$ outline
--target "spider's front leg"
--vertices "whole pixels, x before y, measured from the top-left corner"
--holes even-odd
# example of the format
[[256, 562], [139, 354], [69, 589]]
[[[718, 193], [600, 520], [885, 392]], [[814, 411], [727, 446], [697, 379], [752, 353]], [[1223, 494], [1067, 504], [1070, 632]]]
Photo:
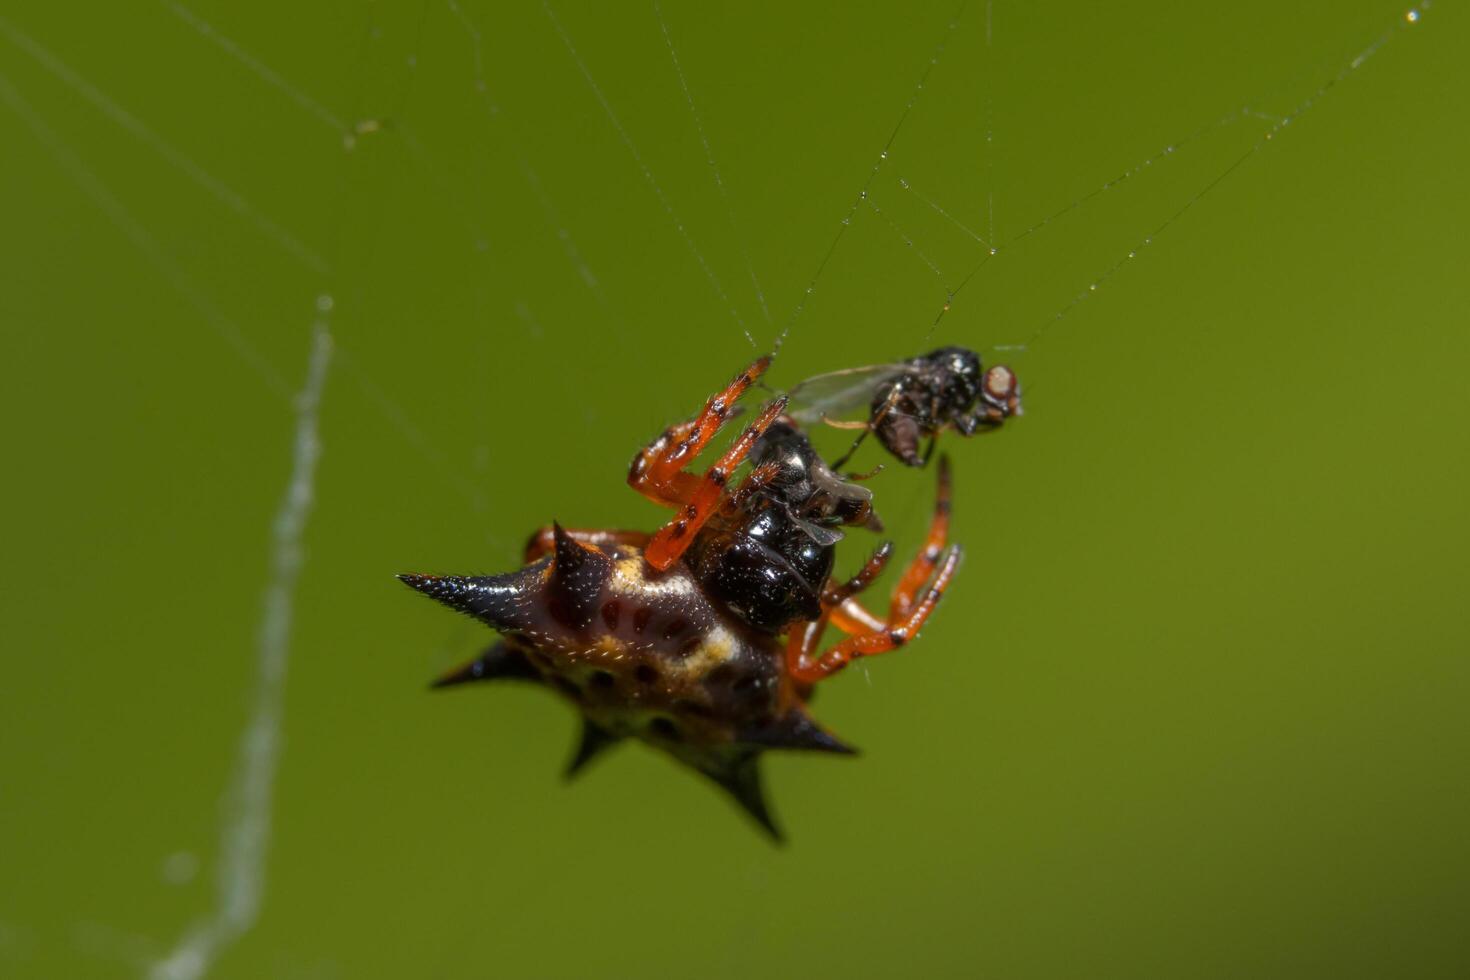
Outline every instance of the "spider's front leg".
[[659, 571], [667, 569], [683, 554], [701, 527], [724, 499], [729, 476], [742, 462], [761, 435], [785, 411], [786, 399], [784, 395], [767, 404], [731, 447], [700, 477], [684, 472], [727, 420], [736, 401], [769, 366], [770, 356], [761, 357], [720, 392], [710, 398], [699, 415], [692, 420], [667, 429], [657, 441], [640, 451], [630, 466], [628, 481], [633, 488], [655, 502], [680, 509], [677, 516], [652, 536], [645, 551], [645, 559]]
[[[923, 550], [910, 563], [893, 593], [887, 620], [880, 620], [864, 608], [854, 597], [858, 589], [839, 590], [837, 605], [818, 622], [824, 626], [827, 620], [851, 635], [817, 657], [813, 656], [821, 629], [794, 630], [787, 651], [788, 676], [801, 683], [814, 683], [843, 669], [852, 659], [889, 652], [908, 643], [919, 631], [939, 601], [957, 569], [962, 553], [957, 545], [946, 546], [949, 521], [951, 493], [950, 470], [947, 457], [941, 456], [935, 510]], [[858, 577], [864, 588], [876, 573], [865, 575], [868, 565]]]
[[770, 365], [770, 356], [765, 356], [758, 359], [721, 391], [708, 399], [702, 411], [693, 419], [668, 428], [657, 440], [640, 450], [630, 465], [628, 482], [631, 487], [654, 502], [667, 507], [677, 507], [687, 502], [699, 484], [699, 478], [681, 471], [694, 460], [729, 416], [736, 402]]

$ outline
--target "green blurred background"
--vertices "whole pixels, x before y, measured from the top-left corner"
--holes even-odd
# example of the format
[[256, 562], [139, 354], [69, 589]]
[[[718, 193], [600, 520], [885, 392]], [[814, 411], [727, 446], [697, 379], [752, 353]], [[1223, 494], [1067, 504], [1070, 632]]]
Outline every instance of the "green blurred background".
[[[256, 681], [259, 625], [318, 295], [331, 295], [335, 353], [320, 409], [321, 455], [296, 602], [260, 921], [213, 965], [216, 977], [1458, 977], [1467, 975], [1467, 476], [1467, 19], [1448, 2], [1411, 28], [1391, 1], [970, 5], [948, 31], [952, 5], [568, 4], [368, 2], [73, 6], [20, 1], [0, 10], [0, 301], [7, 442], [0, 724], [0, 976], [138, 977], [214, 904], [222, 821]], [[506, 571], [529, 530], [546, 522], [651, 528], [662, 515], [622, 485], [634, 449], [694, 406], [787, 324], [938, 42], [948, 43], [770, 373], [773, 384], [949, 344], [1015, 345], [1067, 310], [1028, 351], [1006, 354], [1027, 385], [1026, 416], [996, 436], [947, 443], [956, 465], [955, 533], [970, 557], [921, 643], [826, 685], [816, 713], [865, 752], [861, 759], [770, 758], [767, 779], [791, 845], [774, 849], [716, 791], [638, 745], [618, 751], [572, 787], [558, 781], [574, 727], [564, 705], [523, 687], [425, 692], [435, 673], [475, 653], [488, 634], [399, 587], [395, 571]], [[902, 554], [919, 538], [933, 474], [889, 470], [872, 483]], [[1386, 32], [1390, 40], [1269, 141], [1261, 137]], [[929, 331], [946, 295], [985, 254], [974, 236], [1004, 245]], [[1011, 246], [1026, 229], [1128, 171], [1135, 175]], [[851, 569], [869, 545], [854, 539], [839, 560]], [[1140, 243], [1208, 187], [1148, 248]]]

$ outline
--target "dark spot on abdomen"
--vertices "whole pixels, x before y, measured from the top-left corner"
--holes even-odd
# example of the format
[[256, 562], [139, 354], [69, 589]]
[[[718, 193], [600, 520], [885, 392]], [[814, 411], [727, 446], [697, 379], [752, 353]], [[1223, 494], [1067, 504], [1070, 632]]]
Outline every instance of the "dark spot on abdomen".
[[601, 608], [601, 612], [602, 618], [608, 630], [612, 631], [617, 629], [620, 621], [621, 613], [621, 603], [616, 600], [608, 600]]
[[681, 734], [676, 724], [670, 719], [663, 717], [655, 717], [649, 724], [648, 728], [650, 733], [659, 738], [671, 741], [681, 741]]
[[652, 610], [647, 607], [639, 607], [634, 613], [632, 622], [634, 631], [641, 635], [646, 629], [652, 617]]
[[705, 718], [712, 716], [712, 710], [706, 705], [696, 701], [681, 698], [674, 701], [671, 708], [678, 714], [694, 717]]
[[737, 698], [748, 704], [754, 704], [765, 698], [767, 692], [761, 676], [756, 673], [752, 672], [740, 675], [731, 686], [731, 690]]

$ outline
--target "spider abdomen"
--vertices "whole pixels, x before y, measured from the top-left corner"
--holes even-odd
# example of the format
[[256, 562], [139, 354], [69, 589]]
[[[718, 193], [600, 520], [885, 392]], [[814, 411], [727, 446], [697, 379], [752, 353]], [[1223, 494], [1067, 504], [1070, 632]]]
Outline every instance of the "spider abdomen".
[[722, 610], [701, 591], [691, 569], [681, 562], [662, 574], [653, 571], [637, 548], [626, 546], [609, 553], [557, 533], [555, 554], [507, 575], [476, 577], [407, 577], [409, 584], [505, 633], [508, 647], [530, 664], [540, 679], [578, 704], [593, 722], [615, 734], [636, 736], [659, 743], [732, 741], [742, 729], [761, 726], [777, 708], [778, 654], [773, 637], [755, 632]]

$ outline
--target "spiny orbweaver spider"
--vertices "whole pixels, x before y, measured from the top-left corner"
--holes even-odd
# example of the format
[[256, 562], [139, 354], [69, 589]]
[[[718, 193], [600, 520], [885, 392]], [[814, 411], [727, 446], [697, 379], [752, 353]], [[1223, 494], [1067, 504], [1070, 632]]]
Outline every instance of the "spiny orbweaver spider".
[[[892, 651], [913, 639], [935, 608], [961, 560], [960, 548], [947, 543], [951, 491], [949, 465], [940, 457], [936, 506], [926, 540], [894, 588], [886, 617], [875, 616], [857, 599], [888, 563], [893, 546], [884, 542], [849, 581], [832, 578], [836, 543], [847, 526], [880, 530], [869, 490], [839, 475], [819, 457], [780, 396], [765, 404], [737, 439], [701, 476], [687, 471], [771, 362], [763, 356], [710, 399], [696, 417], [668, 429], [633, 459], [627, 482], [650, 500], [677, 511], [673, 519], [653, 534], [624, 530], [543, 528], [530, 537], [522, 570], [497, 576], [399, 576], [406, 584], [499, 630], [503, 637], [482, 655], [436, 680], [436, 688], [507, 677], [536, 681], [558, 690], [584, 714], [582, 739], [567, 768], [570, 776], [624, 737], [638, 738], [686, 763], [724, 788], [777, 840], [780, 836], [763, 796], [757, 760], [768, 748], [850, 753], [854, 751], [812, 720], [805, 707], [816, 683], [837, 673], [855, 658]], [[824, 631], [831, 624], [847, 636], [818, 653]], [[750, 472], [732, 488], [731, 477], [747, 459]]]

